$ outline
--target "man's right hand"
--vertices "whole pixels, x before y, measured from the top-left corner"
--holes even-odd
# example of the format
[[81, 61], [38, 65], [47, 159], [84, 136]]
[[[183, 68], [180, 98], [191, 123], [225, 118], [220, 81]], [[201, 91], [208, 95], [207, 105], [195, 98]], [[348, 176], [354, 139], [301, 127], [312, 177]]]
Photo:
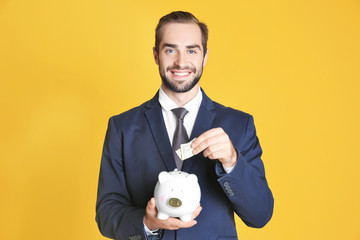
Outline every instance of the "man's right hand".
[[180, 228], [189, 228], [197, 224], [197, 220], [194, 220], [199, 214], [202, 209], [203, 208], [199, 205], [192, 215], [192, 220], [188, 222], [184, 222], [177, 218], [171, 217], [165, 220], [161, 220], [157, 218], [158, 211], [157, 211], [155, 202], [155, 198], [151, 198], [147, 205], [146, 209], [146, 213], [144, 217], [144, 224], [152, 231], [158, 229], [176, 230]]

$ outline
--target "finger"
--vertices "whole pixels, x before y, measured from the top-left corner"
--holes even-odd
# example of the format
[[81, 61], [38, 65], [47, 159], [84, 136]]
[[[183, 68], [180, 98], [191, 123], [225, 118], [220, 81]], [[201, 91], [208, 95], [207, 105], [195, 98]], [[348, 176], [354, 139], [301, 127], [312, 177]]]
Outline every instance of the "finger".
[[146, 208], [148, 212], [155, 213], [156, 211], [156, 205], [155, 198], [151, 198], [147, 205], [147, 208]]
[[148, 207], [152, 209], [153, 208], [155, 208], [156, 203], [155, 202], [155, 198], [153, 197], [149, 200], [148, 205]]
[[167, 229], [172, 230], [176, 230], [180, 228], [189, 228], [193, 226], [198, 223], [194, 220], [190, 220], [192, 221], [186, 222], [182, 221], [176, 218], [171, 217], [167, 219], [168, 223]]
[[179, 221], [181, 220], [171, 217], [170, 217], [164, 222], [165, 226], [164, 229], [172, 230], [176, 230], [180, 228], [181, 226]]
[[146, 212], [144, 218], [144, 223], [150, 230], [154, 230], [159, 228], [159, 226], [160, 226], [156, 220], [157, 220], [157, 211], [155, 202], [155, 198], [151, 198], [148, 203], [146, 207]]
[[192, 215], [192, 219], [195, 219], [200, 213], [202, 209], [202, 207], [200, 205], [199, 203], [199, 205], [195, 211], [194, 211]]
[[203, 153], [204, 157], [208, 157], [213, 154], [217, 152], [222, 151], [225, 147], [223, 143], [215, 143], [213, 144], [212, 144], [205, 149]]
[[219, 144], [223, 143], [226, 139], [225, 137], [224, 139], [224, 134], [220, 133], [216, 135], [208, 135], [211, 136], [205, 139], [196, 146], [193, 150], [193, 154], [197, 154], [206, 149], [210, 146], [217, 144]]
[[215, 159], [219, 159], [220, 160], [228, 158], [228, 156], [227, 152], [223, 150], [218, 150], [220, 151], [212, 152], [208, 155], [206, 157], [213, 160]]
[[214, 128], [212, 129], [211, 129], [203, 133], [198, 137], [195, 139], [191, 146], [193, 148], [197, 147], [197, 145], [198, 145], [206, 139], [217, 135], [222, 132], [223, 132], [222, 128]]

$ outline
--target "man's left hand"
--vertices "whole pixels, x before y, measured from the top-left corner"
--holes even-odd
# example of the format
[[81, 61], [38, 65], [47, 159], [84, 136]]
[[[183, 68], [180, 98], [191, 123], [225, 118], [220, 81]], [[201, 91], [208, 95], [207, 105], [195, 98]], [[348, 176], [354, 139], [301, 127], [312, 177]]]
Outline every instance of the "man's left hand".
[[204, 157], [208, 157], [210, 159], [217, 159], [226, 167], [233, 167], [237, 160], [237, 155], [232, 143], [229, 137], [222, 128], [214, 128], [205, 132], [195, 139], [191, 146], [192, 146], [193, 150], [193, 154], [195, 155], [203, 151]]

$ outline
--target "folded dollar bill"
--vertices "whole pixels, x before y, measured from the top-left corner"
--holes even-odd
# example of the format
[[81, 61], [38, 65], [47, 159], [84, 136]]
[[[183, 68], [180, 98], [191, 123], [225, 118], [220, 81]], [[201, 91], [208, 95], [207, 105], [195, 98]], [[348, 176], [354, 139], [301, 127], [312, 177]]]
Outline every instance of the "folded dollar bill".
[[185, 160], [195, 155], [192, 153], [193, 149], [191, 146], [192, 142], [197, 138], [195, 138], [190, 141], [190, 142], [183, 144], [181, 144], [179, 149], [176, 152], [179, 157], [181, 160]]

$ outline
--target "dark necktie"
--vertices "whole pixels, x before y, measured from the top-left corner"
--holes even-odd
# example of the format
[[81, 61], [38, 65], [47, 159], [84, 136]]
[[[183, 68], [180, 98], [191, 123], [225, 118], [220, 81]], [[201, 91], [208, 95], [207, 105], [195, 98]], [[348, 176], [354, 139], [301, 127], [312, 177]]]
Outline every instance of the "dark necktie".
[[181, 144], [186, 143], [190, 140], [189, 139], [185, 128], [183, 124], [183, 122], [185, 115], [189, 112], [184, 108], [176, 108], [171, 110], [175, 115], [178, 119], [176, 128], [174, 133], [172, 145], [173, 150], [176, 164], [178, 170], [181, 171], [183, 162], [176, 153], [175, 151], [179, 149]]

